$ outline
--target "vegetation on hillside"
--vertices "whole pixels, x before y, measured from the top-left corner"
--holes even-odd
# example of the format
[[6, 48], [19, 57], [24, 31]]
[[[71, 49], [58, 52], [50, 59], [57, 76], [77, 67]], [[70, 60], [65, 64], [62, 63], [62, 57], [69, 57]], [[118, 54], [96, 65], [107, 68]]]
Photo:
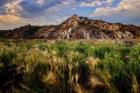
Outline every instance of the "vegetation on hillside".
[[119, 42], [111, 41], [110, 42], [106, 41], [95, 41], [97, 42], [91, 41], [54, 41], [32, 40], [1, 40], [0, 43], [0, 93], [140, 93], [140, 44], [134, 44], [132, 45]]

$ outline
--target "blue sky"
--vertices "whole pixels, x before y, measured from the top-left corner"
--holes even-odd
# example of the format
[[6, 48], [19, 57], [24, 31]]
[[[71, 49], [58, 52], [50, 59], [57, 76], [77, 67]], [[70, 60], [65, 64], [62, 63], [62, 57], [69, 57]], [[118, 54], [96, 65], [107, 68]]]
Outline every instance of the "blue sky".
[[42, 25], [59, 24], [63, 21], [65, 20], [69, 17], [75, 14], [82, 16], [88, 17], [94, 19], [101, 19], [110, 22], [119, 22], [127, 24], [131, 24], [140, 25], [140, 11], [139, 13], [140, 5], [140, 0], [0, 0], [0, 29], [12, 29], [19, 26], [27, 24], [38, 25]]

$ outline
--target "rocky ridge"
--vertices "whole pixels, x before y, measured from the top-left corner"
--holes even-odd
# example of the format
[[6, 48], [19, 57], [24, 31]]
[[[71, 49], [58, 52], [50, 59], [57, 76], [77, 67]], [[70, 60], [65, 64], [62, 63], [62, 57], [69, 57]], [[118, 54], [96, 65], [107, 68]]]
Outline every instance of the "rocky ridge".
[[12, 38], [16, 39], [27, 38], [27, 39], [31, 38], [48, 39], [130, 39], [139, 38], [140, 36], [140, 26], [129, 25], [125, 25], [120, 23], [110, 23], [100, 20], [95, 20], [89, 19], [85, 17], [79, 17], [76, 15], [74, 15], [59, 25], [40, 26], [34, 26], [28, 25], [18, 28], [11, 30], [4, 31], [0, 31], [0, 37], [3, 38]]

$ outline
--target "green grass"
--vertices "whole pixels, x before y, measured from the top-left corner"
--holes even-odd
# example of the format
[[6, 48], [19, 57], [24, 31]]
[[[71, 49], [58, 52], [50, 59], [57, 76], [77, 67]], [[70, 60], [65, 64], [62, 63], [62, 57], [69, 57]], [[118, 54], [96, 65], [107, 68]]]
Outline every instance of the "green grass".
[[129, 45], [121, 42], [111, 41], [87, 41], [83, 40], [75, 41], [56, 41], [34, 40], [0, 40], [0, 93], [140, 93], [140, 44]]

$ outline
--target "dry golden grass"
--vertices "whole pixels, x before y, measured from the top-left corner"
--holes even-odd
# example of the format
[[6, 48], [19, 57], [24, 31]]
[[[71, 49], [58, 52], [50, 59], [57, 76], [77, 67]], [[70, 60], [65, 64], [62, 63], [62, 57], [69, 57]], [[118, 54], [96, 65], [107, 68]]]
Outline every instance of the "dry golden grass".
[[48, 75], [43, 75], [42, 80], [42, 81], [46, 86], [49, 85], [56, 85], [60, 82], [59, 81], [57, 78], [56, 74], [53, 72], [51, 71], [46, 74]]
[[3, 93], [139, 93], [140, 91], [140, 73], [140, 44], [129, 45], [121, 42], [113, 41], [88, 41], [84, 40], [78, 41], [53, 41], [27, 40], [18, 42], [17, 40], [13, 41], [0, 41], [0, 92]]

